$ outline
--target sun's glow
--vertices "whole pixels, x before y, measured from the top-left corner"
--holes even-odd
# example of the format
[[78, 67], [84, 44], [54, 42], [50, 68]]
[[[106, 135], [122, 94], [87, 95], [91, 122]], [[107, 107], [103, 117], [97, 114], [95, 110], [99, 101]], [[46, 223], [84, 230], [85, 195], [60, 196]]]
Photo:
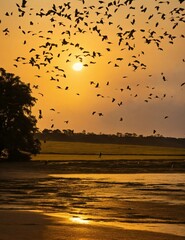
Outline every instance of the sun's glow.
[[77, 71], [81, 71], [83, 67], [83, 64], [81, 62], [78, 62], [74, 63], [72, 67], [73, 69], [73, 70]]
[[83, 219], [80, 217], [73, 217], [69, 219], [71, 220], [71, 221], [76, 223], [83, 224], [87, 224], [90, 222], [88, 220], [84, 219]]

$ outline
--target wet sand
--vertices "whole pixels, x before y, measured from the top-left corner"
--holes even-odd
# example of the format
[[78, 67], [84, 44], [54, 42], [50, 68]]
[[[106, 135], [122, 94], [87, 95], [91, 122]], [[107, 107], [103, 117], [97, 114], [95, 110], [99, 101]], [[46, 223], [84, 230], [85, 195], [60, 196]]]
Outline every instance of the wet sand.
[[64, 220], [57, 221], [57, 218], [48, 217], [43, 214], [39, 213], [24, 211], [12, 211], [0, 211], [0, 239], [3, 240], [61, 240], [98, 240], [136, 240], [182, 240], [185, 238], [178, 236], [158, 233], [146, 231], [125, 230], [121, 228], [112, 227], [108, 227], [99, 225], [79, 224], [69, 223]]
[[[116, 240], [120, 239], [127, 240], [180, 240], [184, 239], [183, 233], [177, 234], [153, 231], [143, 229], [142, 224], [148, 221], [155, 224], [156, 219], [160, 223], [166, 222], [173, 226], [175, 224], [184, 226], [185, 220], [185, 206], [183, 202], [184, 196], [182, 191], [158, 185], [154, 194], [159, 194], [165, 190], [166, 196], [173, 195], [174, 199], [180, 197], [182, 201], [171, 205], [163, 202], [135, 199], [134, 202], [129, 200], [119, 198], [119, 196], [99, 199], [91, 194], [104, 192], [107, 189], [119, 192], [121, 188], [126, 194], [132, 188], [150, 195], [150, 190], [151, 186], [139, 185], [137, 183], [127, 182], [121, 185], [116, 182], [96, 181], [92, 182], [86, 179], [69, 179], [51, 176], [54, 174], [66, 174], [83, 173], [87, 174], [94, 173], [122, 173], [126, 174], [136, 172], [149, 173], [151, 172], [158, 173], [162, 172], [167, 173], [184, 173], [184, 161], [176, 163], [176, 166], [171, 167], [171, 161], [166, 162], [152, 161], [152, 163], [148, 160], [141, 163], [125, 161], [107, 161], [103, 163], [99, 161], [88, 163], [83, 161], [49, 162], [42, 161], [23, 163], [0, 163], [1, 198], [0, 223], [0, 240], [75, 240]], [[62, 204], [58, 205], [52, 202], [61, 214], [58, 218], [57, 213], [55, 209], [55, 214], [48, 210], [50, 206], [46, 200], [53, 197], [54, 201], [56, 196], [61, 199]], [[65, 216], [65, 212], [75, 216], [82, 212], [85, 214], [86, 219], [90, 220], [88, 224], [86, 222], [70, 221]], [[109, 222], [109, 217], [122, 219], [121, 227], [115, 222]], [[137, 229], [129, 229], [127, 225], [130, 221]], [[12, 204], [20, 204], [17, 211]], [[30, 210], [40, 210], [43, 208], [42, 212], [34, 212]], [[41, 198], [40, 203], [36, 201]], [[56, 188], [58, 184], [60, 187]], [[11, 199], [17, 197], [17, 199]]]

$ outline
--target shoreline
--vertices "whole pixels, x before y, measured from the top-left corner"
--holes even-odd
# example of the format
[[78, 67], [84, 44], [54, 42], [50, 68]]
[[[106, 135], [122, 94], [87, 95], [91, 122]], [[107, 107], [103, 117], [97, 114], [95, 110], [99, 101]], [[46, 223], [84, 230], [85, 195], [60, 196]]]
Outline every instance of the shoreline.
[[11, 172], [27, 173], [40, 174], [71, 174], [78, 173], [76, 174], [92, 173], [96, 174], [103, 173], [110, 173], [108, 174], [115, 173], [113, 174], [120, 173], [133, 173], [131, 174], [138, 173], [185, 173], [185, 159], [173, 159], [145, 160], [147, 159], [141, 160], [132, 160], [126, 159], [110, 160], [106, 160], [98, 159], [96, 160], [38, 160], [24, 161], [10, 161], [12, 162], [4, 161], [0, 161], [0, 178], [3, 174], [4, 178], [7, 174], [11, 176]]
[[[179, 189], [168, 188], [168, 181], [161, 185], [159, 182], [156, 189], [155, 185], [155, 181], [157, 174], [154, 178], [154, 184], [149, 183], [146, 185], [140, 181], [126, 179], [126, 174], [146, 174], [159, 173], [170, 174], [179, 174], [180, 178], [183, 179], [184, 169], [175, 168], [171, 168], [168, 161], [163, 161], [163, 167], [159, 167], [160, 159], [154, 162], [146, 160], [138, 166], [137, 161], [118, 160], [105, 161], [76, 161], [46, 161], [12, 162], [0, 162], [1, 198], [0, 223], [0, 240], [74, 240], [115, 240], [119, 239], [128, 240], [180, 240], [184, 239], [184, 219], [183, 210], [185, 206], [183, 202], [175, 202], [175, 198], [180, 196], [179, 200], [183, 200], [180, 194], [184, 194], [184, 190], [180, 190], [184, 185], [182, 182]], [[105, 181], [98, 178], [101, 174], [105, 175], [107, 174], [114, 175], [125, 174], [125, 181], [120, 185], [118, 180]], [[173, 196], [174, 200], [170, 198], [169, 203], [157, 201], [151, 196], [153, 194], [160, 197], [166, 189], [165, 196]], [[89, 220], [89, 224], [83, 221], [81, 223], [70, 221], [66, 214], [68, 214], [72, 217], [84, 215], [85, 219]], [[93, 181], [74, 175], [70, 181], [70, 177], [74, 174], [85, 175], [94, 174], [95, 178]], [[131, 190], [136, 194], [140, 191], [141, 196], [136, 199], [134, 195], [129, 195]], [[160, 224], [168, 224], [167, 228], [161, 229], [157, 227], [158, 222]], [[52, 212], [50, 209], [50, 205], [56, 209]], [[124, 189], [122, 197], [118, 197]], [[111, 190], [116, 192], [113, 197]], [[111, 195], [104, 195], [106, 191]], [[31, 211], [38, 209], [44, 211]], [[147, 195], [152, 197], [147, 199]], [[142, 193], [145, 199], [142, 199]], [[149, 227], [145, 226], [149, 223]]]
[[185, 238], [182, 236], [154, 232], [139, 230], [133, 230], [123, 229], [118, 227], [106, 226], [95, 224], [88, 224], [70, 223], [61, 218], [60, 220], [54, 217], [51, 217], [40, 212], [23, 211], [13, 210], [0, 210], [0, 239], [7, 240], [33, 240], [31, 239], [40, 240], [78, 240], [82, 239], [93, 240], [114, 240], [118, 239], [127, 240], [149, 240], [182, 240]]

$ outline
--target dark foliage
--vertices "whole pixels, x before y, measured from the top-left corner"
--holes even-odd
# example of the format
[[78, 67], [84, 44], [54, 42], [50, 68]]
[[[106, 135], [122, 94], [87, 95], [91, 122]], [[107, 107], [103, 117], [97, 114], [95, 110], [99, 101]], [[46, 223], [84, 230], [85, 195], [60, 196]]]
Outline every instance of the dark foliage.
[[85, 142], [98, 143], [125, 144], [138, 145], [153, 146], [174, 147], [179, 147], [184, 148], [185, 146], [185, 138], [164, 137], [158, 134], [153, 135], [149, 136], [138, 135], [135, 133], [129, 133], [121, 134], [123, 133], [111, 134], [103, 134], [87, 133], [84, 131], [80, 133], [75, 133], [74, 130], [68, 129], [61, 131], [59, 129], [53, 130], [48, 129], [44, 129], [42, 132], [36, 134], [39, 139], [45, 141], [56, 141], [77, 142]]
[[29, 84], [22, 83], [19, 77], [11, 73], [7, 73], [2, 67], [0, 70], [0, 158], [4, 157], [10, 160], [23, 160], [30, 159], [31, 154], [39, 153], [40, 149], [40, 144], [39, 140], [34, 138], [34, 136], [37, 131], [36, 122], [37, 122], [35, 117], [31, 115], [31, 107], [35, 105], [36, 99], [31, 96], [31, 90]]

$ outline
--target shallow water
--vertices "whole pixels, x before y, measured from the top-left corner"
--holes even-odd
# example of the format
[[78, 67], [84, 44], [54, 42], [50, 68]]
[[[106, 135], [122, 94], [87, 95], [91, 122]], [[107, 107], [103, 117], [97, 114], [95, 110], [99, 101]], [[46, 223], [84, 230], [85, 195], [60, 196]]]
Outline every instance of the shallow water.
[[21, 178], [1, 179], [0, 186], [0, 199], [1, 209], [19, 209], [40, 210], [50, 215], [60, 218], [65, 218], [71, 221], [75, 221], [81, 224], [100, 224], [120, 227], [128, 229], [147, 230], [174, 234], [184, 236], [185, 234], [185, 217], [179, 215], [179, 213], [184, 214], [183, 210], [185, 201], [185, 174], [51, 174], [44, 177], [30, 178]]
[[[87, 181], [89, 185], [91, 184], [91, 190], [88, 189], [89, 196], [95, 195], [97, 199], [101, 199], [101, 203], [99, 207], [98, 211], [107, 209], [106, 204], [111, 198], [112, 202], [112, 206], [108, 206], [109, 210], [112, 209], [116, 210], [113, 202], [117, 200], [118, 212], [113, 214], [113, 219], [107, 213], [108, 217], [104, 215], [104, 219], [98, 219], [97, 214], [95, 218], [99, 222], [107, 225], [116, 226], [128, 229], [139, 230], [146, 230], [174, 234], [184, 236], [185, 234], [185, 224], [178, 224], [171, 219], [166, 219], [155, 218], [152, 216], [137, 215], [136, 213], [131, 220], [128, 216], [124, 218], [121, 214], [120, 208], [124, 208], [124, 206], [120, 207], [120, 203], [128, 202], [133, 203], [139, 201], [148, 202], [152, 202], [168, 204], [172, 206], [185, 203], [185, 174], [95, 174], [69, 174], [65, 175], [55, 174], [51, 177], [73, 179]], [[77, 215], [81, 216], [80, 221], [88, 218], [94, 220], [91, 216]], [[55, 216], [60, 216], [60, 214], [55, 214]], [[128, 210], [132, 210], [129, 206]]]
[[[52, 174], [49, 176], [56, 178], [78, 179], [86, 181], [91, 181], [97, 184], [101, 185], [100, 192], [102, 191], [102, 188], [109, 188], [109, 191], [104, 191], [104, 195], [108, 197], [115, 197], [119, 191], [121, 193], [120, 189], [126, 188], [131, 190], [129, 196], [128, 193], [124, 194], [122, 193], [121, 196], [126, 198], [126, 199], [134, 201], [135, 200], [146, 201], [144, 200], [160, 201], [167, 202], [171, 204], [185, 203], [185, 174]], [[174, 194], [168, 194], [168, 192], [172, 192]], [[131, 193], [133, 189], [133, 194]]]
[[[136, 155], [138, 154], [119, 154], [102, 154], [101, 159], [102, 160], [117, 160], [121, 159], [126, 160], [140, 160], [138, 161], [147, 160], [171, 160], [173, 161], [175, 159], [184, 160], [185, 156], [183, 154], [175, 155], [170, 154], [164, 155], [140, 154]], [[53, 154], [55, 153], [47, 154], [42, 153], [32, 157], [33, 160], [36, 161], [41, 160], [46, 160], [50, 161], [51, 159], [55, 161], [71, 161], [77, 160], [75, 161], [84, 160], [92, 161], [95, 160], [100, 160], [99, 154], [74, 154]]]

